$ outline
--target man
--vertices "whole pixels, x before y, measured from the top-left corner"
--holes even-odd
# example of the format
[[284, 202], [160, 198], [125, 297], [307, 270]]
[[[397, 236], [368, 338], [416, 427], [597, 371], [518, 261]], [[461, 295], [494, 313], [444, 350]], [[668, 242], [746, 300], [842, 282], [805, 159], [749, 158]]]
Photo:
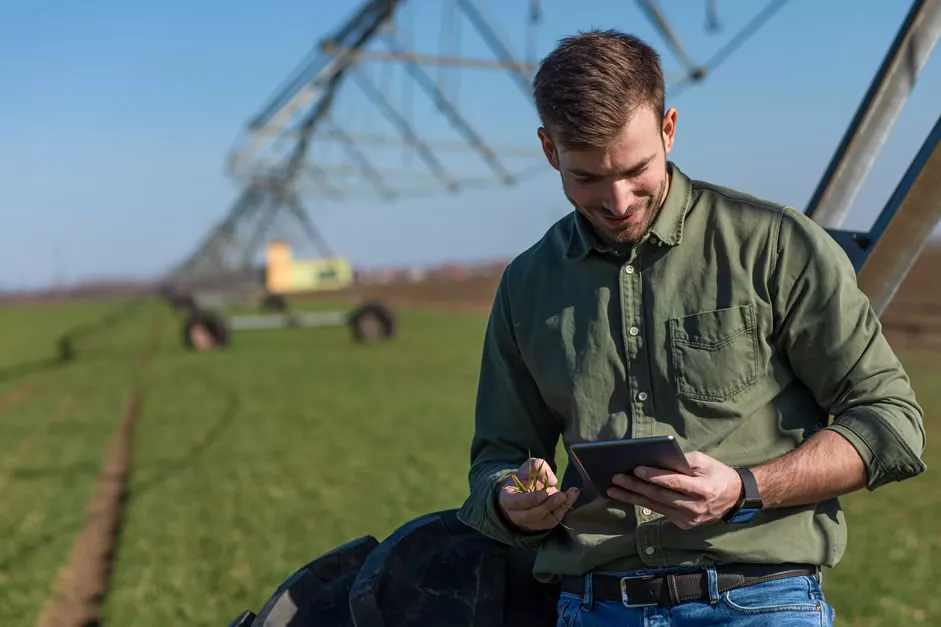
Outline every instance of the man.
[[[494, 300], [483, 350], [470, 471], [471, 494], [458, 514], [463, 522], [504, 543], [537, 549], [534, 575], [544, 582], [561, 582], [559, 625], [830, 624], [834, 615], [821, 590], [822, 568], [837, 564], [846, 546], [846, 527], [837, 496], [913, 477], [925, 470], [923, 417], [907, 376], [886, 341], [845, 254], [823, 230], [794, 209], [690, 178], [666, 158], [675, 140], [677, 111], [665, 110], [663, 81], [657, 53], [634, 37], [606, 30], [565, 39], [543, 62], [533, 84], [541, 124], [538, 133], [548, 161], [560, 173], [563, 191], [575, 209], [508, 265]], [[693, 476], [640, 468], [631, 476], [617, 476], [606, 494], [591, 494], [571, 463], [560, 484], [555, 475], [556, 444], [653, 436], [674, 435], [688, 456]], [[542, 463], [537, 492], [518, 491], [512, 473], [527, 482], [529, 463]]]

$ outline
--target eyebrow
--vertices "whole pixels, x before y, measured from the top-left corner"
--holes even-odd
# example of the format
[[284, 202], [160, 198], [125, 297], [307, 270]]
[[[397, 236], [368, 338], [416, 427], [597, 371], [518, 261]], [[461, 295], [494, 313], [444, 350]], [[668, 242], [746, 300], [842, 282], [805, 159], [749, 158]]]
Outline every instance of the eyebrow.
[[[619, 173], [622, 176], [630, 176], [635, 175], [644, 169], [653, 161], [654, 157], [655, 156], [651, 155], [630, 168]], [[603, 176], [596, 173], [576, 168], [570, 170], [570, 173], [577, 176], [594, 177]]]

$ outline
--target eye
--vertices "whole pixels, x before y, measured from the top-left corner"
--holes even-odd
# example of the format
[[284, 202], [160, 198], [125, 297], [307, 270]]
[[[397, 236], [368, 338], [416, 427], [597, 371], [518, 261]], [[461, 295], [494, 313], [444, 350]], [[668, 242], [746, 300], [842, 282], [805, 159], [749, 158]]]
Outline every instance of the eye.
[[625, 173], [624, 177], [628, 179], [634, 179], [639, 177], [643, 175], [649, 168], [649, 164], [646, 164], [641, 167]]
[[572, 177], [574, 181], [584, 184], [589, 183], [595, 181], [597, 177], [591, 175], [583, 174], [573, 174]]

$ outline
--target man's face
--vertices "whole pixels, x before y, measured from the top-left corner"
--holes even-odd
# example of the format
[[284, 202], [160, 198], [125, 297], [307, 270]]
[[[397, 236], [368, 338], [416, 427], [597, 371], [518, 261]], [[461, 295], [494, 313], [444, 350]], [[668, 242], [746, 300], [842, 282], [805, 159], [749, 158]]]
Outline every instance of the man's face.
[[573, 150], [554, 144], [545, 129], [539, 128], [539, 135], [547, 158], [552, 166], [560, 171], [565, 195], [571, 203], [595, 228], [601, 238], [612, 244], [628, 244], [637, 242], [644, 236], [658, 214], [668, 189], [667, 155], [671, 150], [675, 132], [676, 110], [671, 108], [661, 121], [649, 106], [636, 111], [611, 145], [603, 149]]

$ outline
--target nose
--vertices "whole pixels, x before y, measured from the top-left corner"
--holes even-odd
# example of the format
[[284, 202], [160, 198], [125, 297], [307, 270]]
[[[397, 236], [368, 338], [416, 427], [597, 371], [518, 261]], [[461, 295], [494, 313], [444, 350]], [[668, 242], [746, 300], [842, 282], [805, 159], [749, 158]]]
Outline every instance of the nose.
[[612, 182], [607, 188], [602, 204], [607, 211], [616, 216], [625, 216], [634, 203], [635, 196], [628, 181], [619, 179]]

